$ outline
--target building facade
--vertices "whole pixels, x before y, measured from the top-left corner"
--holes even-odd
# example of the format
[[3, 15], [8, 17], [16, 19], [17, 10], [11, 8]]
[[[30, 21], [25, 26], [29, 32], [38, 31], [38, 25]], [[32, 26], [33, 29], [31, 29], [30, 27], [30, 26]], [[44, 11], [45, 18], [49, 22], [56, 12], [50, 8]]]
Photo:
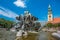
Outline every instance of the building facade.
[[51, 6], [49, 4], [48, 9], [48, 22], [54, 21], [53, 20], [53, 18]]
[[58, 18], [53, 18], [54, 14], [53, 16], [52, 11], [50, 4], [48, 7], [48, 23], [54, 23], [52, 24], [59, 23], [60, 23], [60, 17]]

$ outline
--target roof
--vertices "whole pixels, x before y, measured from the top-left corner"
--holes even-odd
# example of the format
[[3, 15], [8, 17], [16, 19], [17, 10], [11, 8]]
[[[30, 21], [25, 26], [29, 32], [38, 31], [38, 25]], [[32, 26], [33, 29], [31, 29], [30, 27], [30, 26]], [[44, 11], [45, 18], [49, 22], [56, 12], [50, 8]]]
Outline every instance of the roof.
[[49, 4], [48, 8], [50, 8], [52, 6]]
[[53, 21], [53, 23], [60, 23], [60, 18], [54, 18]]

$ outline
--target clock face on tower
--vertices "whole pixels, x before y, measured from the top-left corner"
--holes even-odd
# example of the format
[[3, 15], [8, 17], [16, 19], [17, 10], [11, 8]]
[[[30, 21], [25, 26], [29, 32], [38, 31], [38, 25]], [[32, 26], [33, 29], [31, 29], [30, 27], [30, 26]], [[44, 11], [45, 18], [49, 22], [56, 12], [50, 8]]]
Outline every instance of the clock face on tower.
[[51, 16], [48, 17], [51, 18]]

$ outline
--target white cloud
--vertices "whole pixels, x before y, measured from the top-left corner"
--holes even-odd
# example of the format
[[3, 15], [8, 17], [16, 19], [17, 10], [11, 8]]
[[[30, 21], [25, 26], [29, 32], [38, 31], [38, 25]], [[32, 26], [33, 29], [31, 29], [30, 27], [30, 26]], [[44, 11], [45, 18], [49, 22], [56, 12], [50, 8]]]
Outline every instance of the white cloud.
[[0, 7], [0, 15], [4, 16], [15, 19], [16, 15], [17, 17], [18, 15], [10, 10], [6, 9], [2, 7]]
[[26, 7], [25, 2], [21, 0], [18, 0], [14, 2], [15, 5], [19, 7], [25, 8]]

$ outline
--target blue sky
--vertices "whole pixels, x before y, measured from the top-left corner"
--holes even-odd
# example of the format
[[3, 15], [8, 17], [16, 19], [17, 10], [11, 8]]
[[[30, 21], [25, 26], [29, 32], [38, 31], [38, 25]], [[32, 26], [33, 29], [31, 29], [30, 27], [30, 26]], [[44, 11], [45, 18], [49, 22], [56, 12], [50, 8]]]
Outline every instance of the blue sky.
[[0, 18], [4, 18], [8, 20], [14, 20], [16, 16], [17, 16], [24, 13], [25, 10], [28, 10], [30, 13], [38, 18], [39, 18], [40, 21], [47, 21], [48, 10], [48, 6], [50, 3], [52, 10], [52, 14], [53, 12], [54, 17], [60, 17], [60, 0], [0, 0]]

